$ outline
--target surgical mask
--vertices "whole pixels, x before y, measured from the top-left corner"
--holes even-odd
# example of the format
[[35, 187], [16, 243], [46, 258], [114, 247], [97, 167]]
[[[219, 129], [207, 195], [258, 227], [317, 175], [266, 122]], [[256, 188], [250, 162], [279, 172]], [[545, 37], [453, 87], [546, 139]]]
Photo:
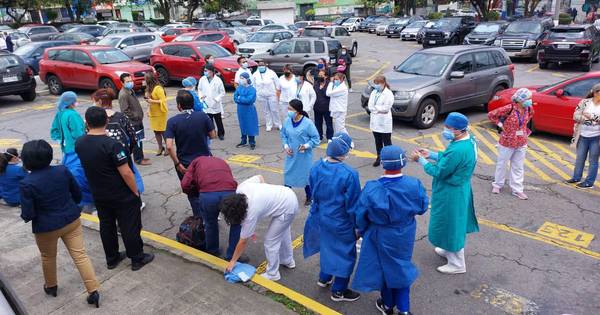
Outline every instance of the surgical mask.
[[214, 63], [215, 60], [212, 58], [211, 58], [206, 61], [210, 64]]
[[132, 82], [126, 82], [124, 85], [125, 88], [129, 90], [132, 90], [134, 87], [134, 83]]
[[443, 133], [442, 131], [442, 136], [445, 140], [449, 141], [453, 141], [455, 139], [455, 135], [452, 130], [448, 129], [449, 128], [444, 128]]
[[247, 69], [248, 67], [248, 63], [247, 62], [243, 62], [241, 66], [242, 66], [243, 69]]
[[343, 50], [342, 50], [341, 54], [344, 55], [348, 54], [347, 53], [347, 51]]
[[266, 71], [266, 67], [264, 66], [259, 66], [258, 69], [260, 73], [265, 73]]
[[323, 69], [325, 65], [320, 63], [317, 65], [317, 67], [319, 70]]
[[381, 92], [383, 89], [382, 85], [378, 84], [374, 86], [374, 89], [379, 92]]
[[204, 71], [203, 74], [204, 76], [208, 77], [208, 73], [209, 75], [208, 71]]
[[292, 119], [294, 119], [296, 115], [296, 112], [294, 111], [288, 111], [288, 117]]
[[526, 108], [532, 106], [533, 104], [532, 100], [530, 99], [529, 99], [525, 100], [525, 101], [521, 103], [522, 107]]
[[341, 84], [339, 80], [338, 81], [337, 79], [333, 81], [334, 87], [336, 87], [340, 85]]
[[240, 84], [243, 86], [248, 86], [248, 81], [244, 78], [240, 78]]

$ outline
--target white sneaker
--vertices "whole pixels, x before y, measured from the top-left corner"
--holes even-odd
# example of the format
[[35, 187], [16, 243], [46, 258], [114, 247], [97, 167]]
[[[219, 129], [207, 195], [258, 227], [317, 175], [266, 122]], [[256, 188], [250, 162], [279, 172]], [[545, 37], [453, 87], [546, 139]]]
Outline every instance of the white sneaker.
[[273, 281], [277, 281], [281, 279], [281, 277], [279, 271], [276, 272], [278, 273], [274, 276], [270, 275], [266, 273], [261, 274], [261, 276], [269, 280]]
[[494, 194], [500, 194], [501, 190], [501, 189], [497, 187], [493, 187], [492, 192]]
[[292, 262], [288, 264], [280, 264], [286, 268], [291, 269], [295, 269], [296, 267], [295, 261], [293, 259]]
[[436, 246], [434, 250], [436, 254], [442, 257], [446, 258], [447, 251], [441, 248], [437, 247]]
[[146, 206], [146, 203], [144, 202], [142, 202], [140, 209], [140, 211], [144, 210]]
[[266, 127], [266, 132], [270, 132], [272, 128], [273, 127]]
[[447, 265], [440, 266], [436, 268], [440, 273], [449, 274], [461, 274], [466, 272], [466, 268], [460, 268], [446, 264]]
[[349, 92], [353, 92], [353, 89], [350, 88], [348, 91]]

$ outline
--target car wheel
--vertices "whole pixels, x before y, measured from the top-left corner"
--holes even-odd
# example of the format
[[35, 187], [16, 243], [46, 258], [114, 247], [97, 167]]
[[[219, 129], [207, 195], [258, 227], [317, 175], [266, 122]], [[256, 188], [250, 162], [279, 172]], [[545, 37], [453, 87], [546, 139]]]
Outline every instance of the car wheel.
[[20, 95], [23, 100], [29, 102], [34, 101], [37, 95], [35, 89], [36, 88], [31, 88], [31, 89]]
[[158, 79], [162, 86], [168, 86], [170, 80], [169, 79], [169, 74], [167, 70], [163, 67], [157, 67], [156, 70], [158, 74]]
[[352, 48], [351, 55], [352, 57], [356, 57], [358, 52], [358, 44], [356, 43], [354, 43]]
[[541, 63], [538, 63], [539, 68], [542, 69], [547, 69], [548, 67], [548, 63], [544, 62], [539, 62]]
[[116, 87], [114, 83], [111, 79], [107, 78], [102, 78], [99, 82], [99, 88], [108, 89], [112, 89], [116, 94], [117, 90]]
[[427, 129], [432, 127], [436, 120], [438, 115], [438, 105], [437, 101], [432, 98], [428, 98], [423, 100], [420, 105], [414, 118], [413, 122], [416, 127], [420, 129]]
[[59, 95], [61, 94], [63, 90], [63, 86], [60, 80], [57, 76], [53, 75], [49, 75], [47, 79], [47, 85], [50, 93], [54, 95]]
[[488, 112], [488, 106], [489, 102], [491, 102], [494, 96], [500, 91], [501, 91], [505, 89], [505, 87], [501, 85], [497, 85], [499, 86], [496, 86], [492, 92], [492, 93], [489, 98], [488, 103], [485, 103], [483, 106], [484, 111], [487, 112]]

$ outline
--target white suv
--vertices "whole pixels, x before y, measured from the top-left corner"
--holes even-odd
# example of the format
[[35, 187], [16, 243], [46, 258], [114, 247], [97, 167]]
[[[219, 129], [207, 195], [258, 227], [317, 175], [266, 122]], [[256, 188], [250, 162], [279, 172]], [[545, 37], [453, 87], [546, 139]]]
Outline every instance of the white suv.
[[300, 37], [308, 37], [329, 38], [333, 38], [338, 40], [343, 46], [347, 48], [353, 58], [358, 54], [358, 44], [355, 38], [352, 37], [345, 27], [341, 26], [307, 26]]
[[359, 23], [360, 24], [363, 20], [363, 18], [357, 17], [351, 17], [342, 23], [342, 25], [343, 27], [350, 32], [354, 32], [358, 30]]

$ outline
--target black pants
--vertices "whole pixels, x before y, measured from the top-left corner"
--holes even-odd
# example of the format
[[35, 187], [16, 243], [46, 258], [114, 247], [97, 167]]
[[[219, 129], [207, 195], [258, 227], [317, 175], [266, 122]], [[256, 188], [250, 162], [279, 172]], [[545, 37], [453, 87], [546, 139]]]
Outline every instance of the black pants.
[[351, 90], [351, 83], [350, 66], [352, 65], [346, 65], [346, 68], [344, 74], [345, 74], [349, 90], [350, 88]]
[[100, 222], [100, 233], [101, 239], [105, 253], [107, 264], [111, 264], [117, 262], [119, 257], [119, 246], [117, 230], [117, 224], [118, 224], [126, 251], [127, 256], [134, 261], [140, 261], [143, 257], [143, 242], [140, 233], [142, 228], [141, 217], [141, 199], [132, 195], [130, 199], [124, 200], [100, 201], [95, 201], [97, 211]]
[[217, 134], [219, 138], [223, 138], [225, 134], [225, 132], [222, 120], [221, 113], [216, 113], [218, 114], [208, 114], [209, 117], [215, 122], [217, 130]]
[[382, 148], [385, 146], [392, 145], [391, 138], [391, 133], [383, 133], [373, 132], [373, 133], [375, 140], [377, 155], [379, 158]]
[[[137, 164], [141, 163], [144, 158], [143, 147], [143, 143], [140, 139], [139, 141], [138, 139], [137, 144], [134, 148], [132, 153], [133, 153], [134, 160]], [[143, 133], [144, 128], [143, 124], [134, 124], [133, 127], [138, 135]]]
[[328, 140], [332, 138], [334, 133], [333, 124], [332, 118], [329, 111], [325, 112], [321, 112], [314, 110], [315, 116], [315, 120], [314, 121], [321, 140], [323, 139], [323, 120], [325, 120], [326, 126], [326, 137]]

